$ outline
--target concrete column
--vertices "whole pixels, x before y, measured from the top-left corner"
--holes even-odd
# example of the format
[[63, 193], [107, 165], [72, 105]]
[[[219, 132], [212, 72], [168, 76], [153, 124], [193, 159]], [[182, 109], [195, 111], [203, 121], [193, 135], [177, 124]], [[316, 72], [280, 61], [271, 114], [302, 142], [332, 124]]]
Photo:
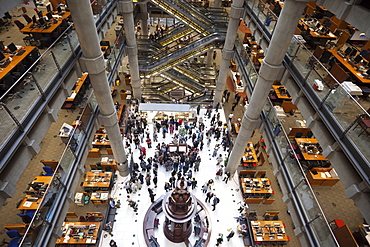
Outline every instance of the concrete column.
[[213, 56], [213, 50], [211, 50], [207, 52], [206, 61], [206, 66], [212, 66]]
[[74, 22], [75, 27], [81, 47], [83, 55], [82, 59], [85, 63], [96, 98], [100, 109], [100, 116], [101, 124], [104, 124], [106, 130], [109, 137], [112, 149], [116, 162], [120, 164], [118, 168], [121, 176], [127, 176], [129, 172], [127, 164], [127, 159], [125, 153], [122, 139], [118, 123], [118, 119], [112, 98], [110, 94], [110, 89], [106, 75], [105, 67], [106, 67], [103, 55], [101, 51], [97, 31], [95, 25], [89, 0], [69, 0], [68, 3]]
[[279, 74], [282, 68], [282, 62], [292, 38], [298, 21], [306, 5], [305, 1], [286, 0], [272, 37], [269, 48], [261, 66], [257, 83], [249, 102], [249, 105], [243, 117], [242, 124], [230, 156], [226, 169], [228, 171], [233, 175], [237, 169], [246, 146], [251, 137], [252, 133], [259, 122], [259, 116], [264, 105], [272, 84]]
[[149, 32], [148, 27], [148, 17], [147, 4], [145, 3], [141, 4], [138, 5], [140, 5], [141, 17], [141, 26], [142, 34], [143, 36], [148, 37]]
[[216, 88], [214, 98], [214, 106], [218, 103], [222, 102], [222, 96], [225, 86], [231, 59], [232, 59], [234, 52], [233, 50], [239, 24], [242, 14], [244, 9], [243, 8], [244, 0], [235, 0], [232, 4], [230, 14], [230, 18], [229, 22], [226, 36], [223, 50], [218, 79], [216, 84]]
[[216, 8], [220, 8], [222, 5], [222, 0], [215, 0], [214, 3], [214, 7]]
[[138, 54], [135, 35], [135, 27], [133, 15], [133, 5], [131, 0], [123, 0], [119, 2], [122, 6], [124, 21], [124, 27], [127, 45], [127, 51], [131, 77], [131, 82], [133, 93], [133, 97], [137, 99], [141, 99], [141, 82], [139, 74], [138, 58], [137, 54]]

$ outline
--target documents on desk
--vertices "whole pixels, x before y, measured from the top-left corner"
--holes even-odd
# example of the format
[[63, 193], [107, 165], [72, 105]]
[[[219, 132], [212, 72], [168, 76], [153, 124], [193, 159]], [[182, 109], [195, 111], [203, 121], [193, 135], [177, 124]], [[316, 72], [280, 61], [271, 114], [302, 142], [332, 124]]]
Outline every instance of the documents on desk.
[[355, 84], [350, 81], [345, 81], [342, 83], [341, 84], [343, 87], [349, 94], [354, 95], [362, 95], [362, 91], [360, 87], [359, 87]]

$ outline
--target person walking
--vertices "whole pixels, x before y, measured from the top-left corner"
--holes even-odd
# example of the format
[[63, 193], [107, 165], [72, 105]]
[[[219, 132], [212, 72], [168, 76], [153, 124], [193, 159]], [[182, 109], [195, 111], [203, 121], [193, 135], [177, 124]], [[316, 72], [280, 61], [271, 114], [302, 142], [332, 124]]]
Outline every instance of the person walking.
[[202, 187], [202, 192], [205, 193], [208, 191], [208, 186], [209, 188], [207, 181]]
[[154, 188], [157, 188], [157, 184], [158, 180], [157, 176], [154, 176], [153, 180], [154, 186], [155, 184]]
[[217, 240], [216, 246], [220, 246], [218, 245], [222, 244], [223, 240], [223, 234], [221, 233], [219, 233]]
[[165, 181], [165, 185], [164, 188], [166, 192], [169, 192], [171, 188], [171, 187], [170, 183], [166, 182]]
[[208, 203], [206, 202], [210, 203], [211, 198], [214, 196], [213, 192], [209, 192], [206, 194], [206, 198], [205, 202]]
[[151, 182], [150, 184], [151, 177], [150, 173], [147, 173], [145, 179], [147, 187], [148, 186], [150, 186]]
[[235, 233], [232, 229], [231, 232], [228, 234], [226, 238], [227, 238], [227, 242], [228, 241], [235, 235]]
[[128, 194], [132, 193], [130, 182], [126, 182], [124, 186], [124, 189], [126, 189], [126, 191]]
[[196, 109], [197, 109], [197, 115], [199, 115], [200, 114], [200, 110], [201, 108], [199, 104]]
[[216, 166], [219, 166], [223, 160], [222, 154], [218, 154], [220, 155], [216, 158], [217, 164], [216, 162]]
[[154, 203], [154, 199], [156, 194], [154, 194], [153, 190], [150, 188], [148, 188], [149, 195], [152, 203]]
[[197, 186], [197, 180], [196, 182], [195, 178], [192, 178], [191, 182], [192, 190], [194, 190]]
[[231, 176], [231, 173], [230, 172], [226, 172], [224, 175], [223, 181], [224, 181], [226, 185]]
[[157, 132], [154, 132], [153, 135], [153, 140], [154, 142], [158, 142], [158, 136]]
[[216, 206], [220, 201], [218, 197], [214, 196], [213, 199], [213, 205], [212, 203], [213, 208], [212, 211], [215, 211]]

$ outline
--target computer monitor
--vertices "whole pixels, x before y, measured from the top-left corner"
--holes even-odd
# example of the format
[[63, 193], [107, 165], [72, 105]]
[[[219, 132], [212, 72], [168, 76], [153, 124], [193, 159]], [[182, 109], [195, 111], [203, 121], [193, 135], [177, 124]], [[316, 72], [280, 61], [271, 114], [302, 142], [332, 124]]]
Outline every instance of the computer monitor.
[[44, 12], [40, 11], [38, 12], [37, 13], [38, 17], [41, 18], [43, 17], [43, 13]]
[[62, 9], [59, 5], [57, 8], [57, 12], [60, 13], [62, 12]]
[[48, 12], [46, 15], [49, 21], [50, 20], [53, 18], [52, 13], [53, 12]]
[[359, 63], [362, 59], [362, 56], [361, 55], [357, 55], [354, 60], [355, 63]]
[[39, 19], [39, 21], [40, 25], [44, 25], [45, 23], [45, 19], [43, 17]]
[[351, 47], [347, 47], [347, 48], [344, 53], [348, 56], [351, 54], [352, 50], [352, 48]]
[[316, 28], [318, 28], [322, 25], [319, 23], [318, 23], [316, 24]]
[[12, 43], [8, 45], [7, 47], [11, 52], [15, 52], [19, 49], [14, 45], [16, 44]]
[[36, 24], [37, 20], [36, 16], [34, 14], [32, 18], [33, 24]]
[[355, 57], [357, 53], [357, 50], [356, 49], [352, 49], [351, 53], [348, 55], [351, 57]]
[[324, 26], [328, 28], [331, 26], [332, 22], [331, 23], [330, 18], [329, 20], [328, 18], [324, 20], [323, 25]]
[[51, 4], [50, 3], [46, 5], [47, 12], [51, 12]]
[[0, 62], [1, 62], [6, 59], [5, 54], [4, 56], [3, 52], [0, 51]]
[[363, 61], [362, 59], [362, 64], [364, 67], [368, 67], [369, 63], [369, 61], [368, 61], [364, 59]]

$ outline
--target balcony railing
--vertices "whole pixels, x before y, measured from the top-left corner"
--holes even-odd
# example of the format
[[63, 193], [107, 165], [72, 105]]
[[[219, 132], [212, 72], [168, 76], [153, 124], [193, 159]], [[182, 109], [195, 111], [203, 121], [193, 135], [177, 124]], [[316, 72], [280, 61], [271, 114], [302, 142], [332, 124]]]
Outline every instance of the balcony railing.
[[[361, 105], [357, 99], [350, 95], [321, 62], [297, 39], [293, 36], [285, 61], [286, 65], [303, 89], [307, 84], [311, 89], [305, 91], [308, 98], [322, 116], [327, 118], [325, 122], [330, 128], [334, 130], [333, 135], [341, 145], [343, 150], [351, 157], [355, 168], [365, 181], [370, 185], [370, 178], [366, 175], [370, 173], [370, 153], [367, 148], [370, 144], [370, 138], [366, 137], [366, 133], [362, 135], [363, 130], [358, 124], [360, 115], [370, 117], [370, 114]], [[265, 37], [270, 40], [275, 28], [275, 24], [271, 25], [271, 23], [267, 26], [266, 19], [268, 15], [273, 14], [263, 2], [259, 0], [250, 0], [247, 7], [262, 29], [266, 32]], [[321, 92], [312, 89], [316, 79], [324, 83], [326, 77], [332, 77], [336, 83], [331, 88], [324, 84], [324, 88]], [[327, 113], [330, 115], [323, 116]]]

